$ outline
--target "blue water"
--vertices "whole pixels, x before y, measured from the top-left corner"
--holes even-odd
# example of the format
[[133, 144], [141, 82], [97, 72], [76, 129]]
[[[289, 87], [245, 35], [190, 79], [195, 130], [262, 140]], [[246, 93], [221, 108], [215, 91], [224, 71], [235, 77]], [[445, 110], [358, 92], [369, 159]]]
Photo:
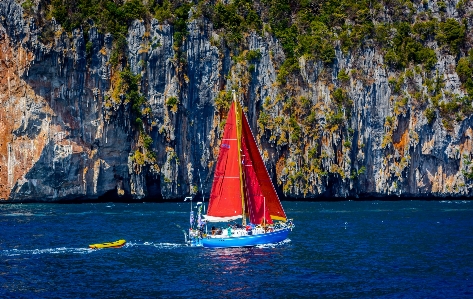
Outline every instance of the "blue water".
[[[185, 247], [182, 228], [187, 228], [189, 204], [185, 203], [95, 204], [24, 204], [0, 205], [0, 298], [7, 298], [287, 298], [310, 297], [353, 298], [473, 298], [473, 201], [440, 201], [358, 202], [283, 202], [287, 214], [294, 219], [296, 227], [287, 240], [275, 245], [241, 249], [210, 249]], [[128, 245], [119, 249], [89, 250], [88, 244], [119, 240], [126, 239]]]

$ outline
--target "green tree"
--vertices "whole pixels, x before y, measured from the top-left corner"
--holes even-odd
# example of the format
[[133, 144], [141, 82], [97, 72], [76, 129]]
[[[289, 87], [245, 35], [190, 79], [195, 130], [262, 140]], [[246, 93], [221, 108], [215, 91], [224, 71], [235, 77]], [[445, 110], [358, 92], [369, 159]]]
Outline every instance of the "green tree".
[[440, 29], [437, 33], [437, 38], [441, 43], [449, 45], [450, 48], [453, 54], [457, 54], [459, 50], [460, 46], [464, 41], [465, 35], [465, 29], [463, 25], [454, 19], [451, 18], [439, 24], [439, 29]]
[[468, 58], [466, 57], [461, 57], [457, 64], [456, 71], [459, 76], [461, 81], [464, 82], [465, 82], [470, 78], [473, 76], [473, 69]]

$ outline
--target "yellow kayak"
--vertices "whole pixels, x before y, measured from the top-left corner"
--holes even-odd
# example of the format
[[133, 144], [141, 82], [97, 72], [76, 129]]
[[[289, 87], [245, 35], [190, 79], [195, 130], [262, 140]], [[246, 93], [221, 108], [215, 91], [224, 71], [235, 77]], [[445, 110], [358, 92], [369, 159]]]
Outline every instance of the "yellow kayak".
[[95, 249], [106, 248], [119, 248], [125, 245], [126, 241], [124, 240], [118, 240], [114, 242], [101, 243], [99, 244], [91, 244], [90, 243], [89, 248]]

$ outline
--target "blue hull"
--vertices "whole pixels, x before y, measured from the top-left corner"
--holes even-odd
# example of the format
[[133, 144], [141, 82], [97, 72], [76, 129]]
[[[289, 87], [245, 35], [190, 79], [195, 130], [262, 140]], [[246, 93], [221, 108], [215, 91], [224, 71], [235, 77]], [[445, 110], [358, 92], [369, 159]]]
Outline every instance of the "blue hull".
[[283, 229], [277, 231], [263, 234], [243, 236], [242, 237], [222, 238], [205, 238], [200, 240], [202, 247], [215, 248], [241, 247], [249, 247], [258, 245], [275, 243], [280, 242], [286, 239], [290, 230], [288, 229]]

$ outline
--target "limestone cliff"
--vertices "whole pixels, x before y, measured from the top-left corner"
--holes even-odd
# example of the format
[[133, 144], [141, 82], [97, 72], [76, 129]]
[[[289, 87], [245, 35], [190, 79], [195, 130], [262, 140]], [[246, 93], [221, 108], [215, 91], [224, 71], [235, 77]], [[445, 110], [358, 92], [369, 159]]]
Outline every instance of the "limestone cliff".
[[[203, 17], [188, 18], [185, 42], [177, 47], [173, 40], [173, 25], [155, 20], [135, 20], [128, 29], [125, 56], [127, 68], [113, 68], [113, 36], [92, 27], [87, 33], [78, 28], [69, 33], [53, 19], [47, 28], [25, 12], [18, 0], [2, 0], [0, 8], [0, 199], [10, 201], [92, 200], [113, 194], [133, 198], [174, 199], [197, 193], [201, 186], [208, 195], [230, 91], [235, 89], [244, 106], [264, 159], [279, 191], [291, 198], [361, 197], [366, 196], [469, 196], [473, 193], [472, 157], [473, 119], [471, 105], [468, 95], [457, 71], [458, 59], [467, 56], [473, 40], [473, 4], [468, 1], [459, 9], [457, 0], [442, 2], [442, 17], [463, 21], [467, 28], [464, 44], [456, 57], [432, 40], [430, 46], [435, 52], [436, 61], [431, 68], [420, 67], [413, 63], [400, 70], [387, 65], [385, 52], [367, 38], [356, 51], [344, 51], [341, 41], [335, 41], [335, 59], [330, 63], [300, 55], [297, 70], [282, 83], [279, 75], [286, 56], [281, 42], [268, 31], [252, 31], [243, 38], [245, 49], [237, 56], [227, 45], [209, 20]], [[425, 1], [414, 8], [420, 14], [428, 9], [432, 14], [440, 14], [438, 1]], [[136, 101], [141, 95], [145, 101], [136, 110]], [[51, 39], [44, 39], [46, 29], [51, 31]]]

